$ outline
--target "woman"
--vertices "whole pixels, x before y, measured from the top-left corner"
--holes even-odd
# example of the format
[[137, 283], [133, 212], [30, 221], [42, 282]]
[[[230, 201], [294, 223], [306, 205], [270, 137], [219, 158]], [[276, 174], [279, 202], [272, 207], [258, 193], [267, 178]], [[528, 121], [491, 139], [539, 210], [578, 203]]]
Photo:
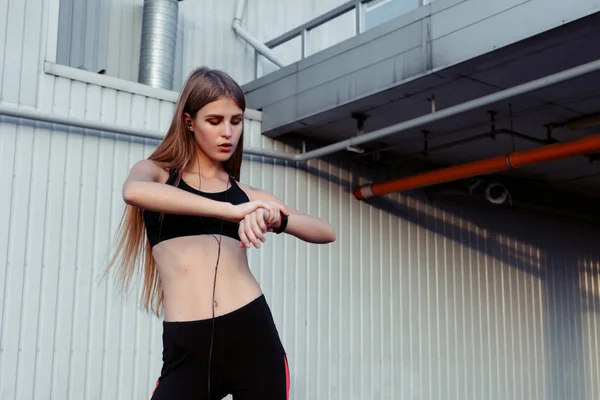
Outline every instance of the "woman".
[[138, 162], [133, 166], [123, 188], [123, 196], [127, 206], [120, 228], [120, 240], [111, 266], [119, 268], [122, 286], [127, 289], [139, 260], [143, 267], [142, 299], [146, 310], [152, 309], [157, 315], [163, 314], [163, 366], [152, 399], [220, 399], [231, 393], [235, 400], [256, 399], [286, 399], [289, 393], [289, 375], [286, 355], [264, 296], [248, 265], [246, 250], [252, 246], [259, 248], [269, 232], [290, 234], [310, 243], [328, 243], [336, 240], [331, 224], [290, 208], [267, 192], [239, 183], [243, 149], [243, 128], [245, 101], [242, 89], [225, 73], [200, 67], [189, 76], [175, 108], [174, 116], [165, 138], [149, 158]]

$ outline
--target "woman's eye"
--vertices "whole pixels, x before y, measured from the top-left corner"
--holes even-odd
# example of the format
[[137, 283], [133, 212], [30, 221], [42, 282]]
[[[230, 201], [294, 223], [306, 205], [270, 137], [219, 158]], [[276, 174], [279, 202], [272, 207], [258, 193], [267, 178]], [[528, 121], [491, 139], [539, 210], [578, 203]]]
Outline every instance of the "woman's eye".
[[242, 120], [232, 120], [231, 124], [232, 123], [233, 125], [237, 125], [242, 122], [240, 121]]

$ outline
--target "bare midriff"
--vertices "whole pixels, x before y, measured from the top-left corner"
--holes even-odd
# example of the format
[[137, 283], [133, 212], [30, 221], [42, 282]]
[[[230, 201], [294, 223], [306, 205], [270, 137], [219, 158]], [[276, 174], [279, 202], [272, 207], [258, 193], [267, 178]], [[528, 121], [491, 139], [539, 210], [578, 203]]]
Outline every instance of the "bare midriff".
[[[218, 253], [218, 241], [211, 235], [200, 235], [175, 238], [164, 241], [153, 247], [153, 254], [164, 289], [164, 321], [192, 321], [213, 318], [213, 292], [214, 276]], [[238, 240], [223, 236], [221, 240], [221, 248], [216, 283], [214, 316], [220, 316], [233, 311], [251, 302], [262, 294], [260, 287], [249, 268], [246, 249], [241, 248]]]

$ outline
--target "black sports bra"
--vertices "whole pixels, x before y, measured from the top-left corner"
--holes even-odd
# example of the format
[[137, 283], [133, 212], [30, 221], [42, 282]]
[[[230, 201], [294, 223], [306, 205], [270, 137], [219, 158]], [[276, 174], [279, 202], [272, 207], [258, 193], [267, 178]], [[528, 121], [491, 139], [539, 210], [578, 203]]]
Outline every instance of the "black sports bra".
[[[238, 233], [239, 223], [232, 222], [210, 217], [203, 217], [188, 215], [171, 214], [163, 213], [161, 221], [161, 213], [144, 209], [143, 215], [148, 239], [152, 247], [161, 242], [169, 239], [186, 236], [210, 234], [219, 234], [240, 240]], [[226, 190], [221, 192], [212, 193], [200, 191], [190, 186], [181, 178], [177, 187], [184, 190], [213, 200], [225, 202], [226, 201], [235, 205], [250, 201], [245, 192], [241, 189], [233, 177], [230, 177], [231, 186]], [[170, 175], [166, 184], [173, 185], [177, 175], [174, 171], [170, 171]]]

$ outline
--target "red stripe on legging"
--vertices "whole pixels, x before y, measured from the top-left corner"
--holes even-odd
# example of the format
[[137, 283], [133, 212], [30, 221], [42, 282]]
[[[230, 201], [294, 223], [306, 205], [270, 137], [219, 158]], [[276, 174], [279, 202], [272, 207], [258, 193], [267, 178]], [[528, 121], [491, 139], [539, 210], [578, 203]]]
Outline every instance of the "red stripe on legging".
[[285, 357], [284, 355], [284, 360], [286, 375], [286, 400], [289, 400], [290, 384], [290, 377], [288, 364], [286, 355]]

